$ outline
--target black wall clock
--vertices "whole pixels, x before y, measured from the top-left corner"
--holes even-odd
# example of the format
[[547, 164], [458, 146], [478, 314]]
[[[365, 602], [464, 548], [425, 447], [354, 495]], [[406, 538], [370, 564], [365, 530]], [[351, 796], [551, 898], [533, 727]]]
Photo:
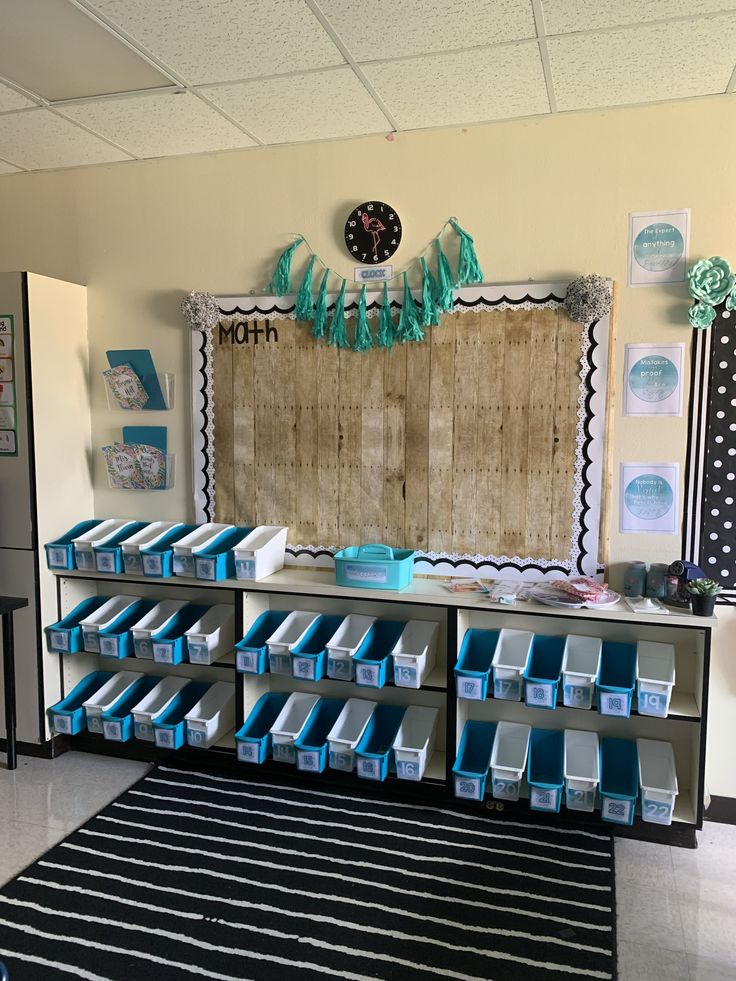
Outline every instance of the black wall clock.
[[352, 258], [361, 263], [369, 264], [387, 262], [397, 250], [401, 241], [402, 229], [401, 222], [396, 211], [386, 203], [378, 201], [370, 201], [362, 204], [351, 212], [345, 224], [345, 241], [347, 249]]

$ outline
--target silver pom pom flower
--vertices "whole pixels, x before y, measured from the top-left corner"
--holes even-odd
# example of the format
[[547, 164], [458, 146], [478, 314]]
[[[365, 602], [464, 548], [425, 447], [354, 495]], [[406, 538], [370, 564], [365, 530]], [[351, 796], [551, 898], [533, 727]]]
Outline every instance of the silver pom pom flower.
[[215, 297], [209, 293], [192, 291], [183, 299], [181, 308], [184, 316], [191, 329], [207, 330], [216, 326], [220, 319], [220, 311]]
[[578, 278], [569, 284], [564, 301], [564, 307], [570, 318], [583, 324], [587, 325], [607, 314], [611, 308], [611, 292], [608, 283], [605, 278], [596, 274], [590, 274]]

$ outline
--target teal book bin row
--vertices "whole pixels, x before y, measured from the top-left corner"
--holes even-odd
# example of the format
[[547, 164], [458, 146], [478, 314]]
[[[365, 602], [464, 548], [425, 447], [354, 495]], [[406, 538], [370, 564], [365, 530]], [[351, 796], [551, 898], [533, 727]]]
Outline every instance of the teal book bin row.
[[358, 776], [365, 779], [384, 781], [390, 771], [395, 771], [395, 759], [393, 744], [406, 710], [406, 706], [398, 706], [379, 704], [371, 715], [361, 740], [355, 749]]
[[383, 544], [367, 544], [356, 547], [349, 547], [336, 552], [334, 557], [336, 584], [340, 586], [370, 588], [388, 590], [401, 590], [412, 582], [415, 551], [405, 549], [395, 549]]
[[151, 675], [146, 675], [137, 681], [116, 704], [102, 714], [103, 735], [105, 739], [118, 742], [125, 742], [132, 738], [134, 731], [132, 709], [158, 684], [161, 678]]
[[176, 612], [163, 630], [151, 637], [153, 660], [158, 663], [165, 664], [178, 664], [187, 659], [187, 646], [185, 632], [200, 620], [209, 609], [207, 605], [189, 604]]
[[157, 603], [153, 600], [143, 599], [135, 603], [121, 618], [108, 628], [99, 632], [98, 637], [101, 656], [118, 659], [134, 656], [134, 648], [133, 639], [130, 629], [143, 618]]
[[603, 737], [600, 742], [600, 782], [601, 816], [604, 821], [627, 825], [632, 825], [639, 788], [639, 765], [636, 741]]
[[561, 804], [564, 781], [564, 730], [532, 729], [530, 738], [527, 765], [527, 779], [529, 786], [530, 810], [559, 812]]
[[326, 671], [328, 655], [326, 645], [335, 634], [344, 618], [340, 616], [320, 616], [318, 620], [312, 625], [299, 643], [293, 648], [291, 661], [293, 677], [301, 680], [318, 681], [324, 677]]
[[385, 620], [377, 620], [369, 629], [361, 645], [353, 657], [355, 682], [358, 687], [380, 688], [384, 686], [389, 676], [393, 677], [393, 663], [391, 653], [399, 639], [406, 625], [405, 623]]
[[523, 676], [525, 681], [525, 701], [528, 706], [554, 710], [556, 706], [558, 686], [560, 682], [565, 642], [565, 637], [534, 635], [529, 661]]
[[634, 644], [603, 641], [600, 672], [596, 686], [598, 714], [629, 718], [636, 679], [637, 651]]
[[169, 749], [180, 749], [186, 741], [186, 726], [185, 715], [197, 704], [210, 687], [207, 683], [191, 682], [176, 694], [165, 711], [153, 720], [154, 740], [157, 747]]
[[336, 699], [322, 698], [310, 716], [299, 737], [295, 740], [296, 764], [298, 770], [310, 772], [323, 772], [327, 766], [328, 754], [328, 736], [345, 705], [345, 699]]
[[283, 622], [288, 615], [288, 611], [266, 611], [256, 619], [243, 639], [237, 642], [235, 646], [236, 654], [236, 666], [239, 673], [262, 674], [266, 672], [268, 665], [268, 659], [267, 640]]
[[222, 532], [209, 546], [194, 554], [195, 575], [197, 579], [208, 581], [218, 581], [235, 578], [235, 557], [233, 548], [255, 529], [251, 528], [240, 528], [236, 527]]
[[453, 766], [455, 796], [462, 799], [482, 801], [485, 794], [485, 789], [496, 730], [496, 723], [469, 720], [464, 725], [455, 762]]
[[181, 525], [174, 529], [153, 545], [141, 550], [142, 569], [144, 577], [153, 578], [168, 578], [173, 576], [173, 545], [195, 530], [199, 526], [191, 524], [189, 525]]
[[455, 673], [457, 698], [470, 700], [483, 700], [487, 697], [493, 659], [498, 641], [499, 631], [472, 628], [465, 631], [454, 673]]
[[255, 704], [244, 724], [235, 735], [238, 761], [262, 764], [271, 756], [272, 742], [270, 730], [283, 708], [289, 696], [287, 692], [273, 692], [262, 695]]
[[103, 544], [93, 546], [93, 550], [96, 570], [101, 573], [121, 574], [123, 570], [123, 557], [121, 543], [128, 538], [147, 527], [150, 522], [135, 522], [127, 525]]
[[83, 648], [83, 631], [80, 622], [92, 614], [111, 598], [106, 596], [96, 596], [87, 598], [81, 602], [69, 613], [59, 621], [45, 628], [47, 647], [49, 653], [57, 653], [72, 654], [80, 652]]
[[90, 698], [105, 684], [113, 677], [113, 673], [108, 671], [96, 671], [84, 677], [67, 696], [48, 709], [51, 727], [54, 732], [70, 735], [75, 735], [86, 729], [86, 715], [83, 703]]
[[44, 545], [47, 562], [48, 570], [70, 571], [76, 568], [73, 540], [78, 537], [90, 531], [101, 523], [101, 519], [88, 519], [77, 524], [67, 532], [55, 540]]

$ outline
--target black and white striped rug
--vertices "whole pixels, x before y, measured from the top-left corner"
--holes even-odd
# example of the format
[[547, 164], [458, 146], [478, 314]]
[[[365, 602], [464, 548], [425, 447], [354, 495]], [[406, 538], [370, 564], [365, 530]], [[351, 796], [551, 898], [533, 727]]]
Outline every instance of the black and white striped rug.
[[616, 978], [612, 840], [607, 834], [488, 819], [470, 811], [396, 803], [160, 766], [78, 831], [42, 857], [0, 892], [0, 958], [8, 965], [11, 981], [130, 981], [206, 979], [221, 981], [322, 981], [328, 979], [418, 981], [445, 977], [462, 981], [561, 981]]

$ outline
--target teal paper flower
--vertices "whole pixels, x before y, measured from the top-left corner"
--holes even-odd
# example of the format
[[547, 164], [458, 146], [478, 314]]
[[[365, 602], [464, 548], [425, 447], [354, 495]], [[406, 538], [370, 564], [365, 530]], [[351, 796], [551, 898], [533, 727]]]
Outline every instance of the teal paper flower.
[[736, 310], [736, 286], [731, 292], [728, 297], [726, 301], [726, 309], [730, 311]]
[[[714, 307], [723, 302], [736, 285], [736, 277], [732, 272], [728, 262], [720, 257], [713, 257], [698, 261], [688, 272], [689, 289], [692, 296]], [[703, 326], [702, 323], [694, 326]]]
[[695, 328], [702, 329], [710, 327], [716, 315], [714, 308], [704, 303], [699, 303], [690, 307], [688, 312], [690, 324]]

